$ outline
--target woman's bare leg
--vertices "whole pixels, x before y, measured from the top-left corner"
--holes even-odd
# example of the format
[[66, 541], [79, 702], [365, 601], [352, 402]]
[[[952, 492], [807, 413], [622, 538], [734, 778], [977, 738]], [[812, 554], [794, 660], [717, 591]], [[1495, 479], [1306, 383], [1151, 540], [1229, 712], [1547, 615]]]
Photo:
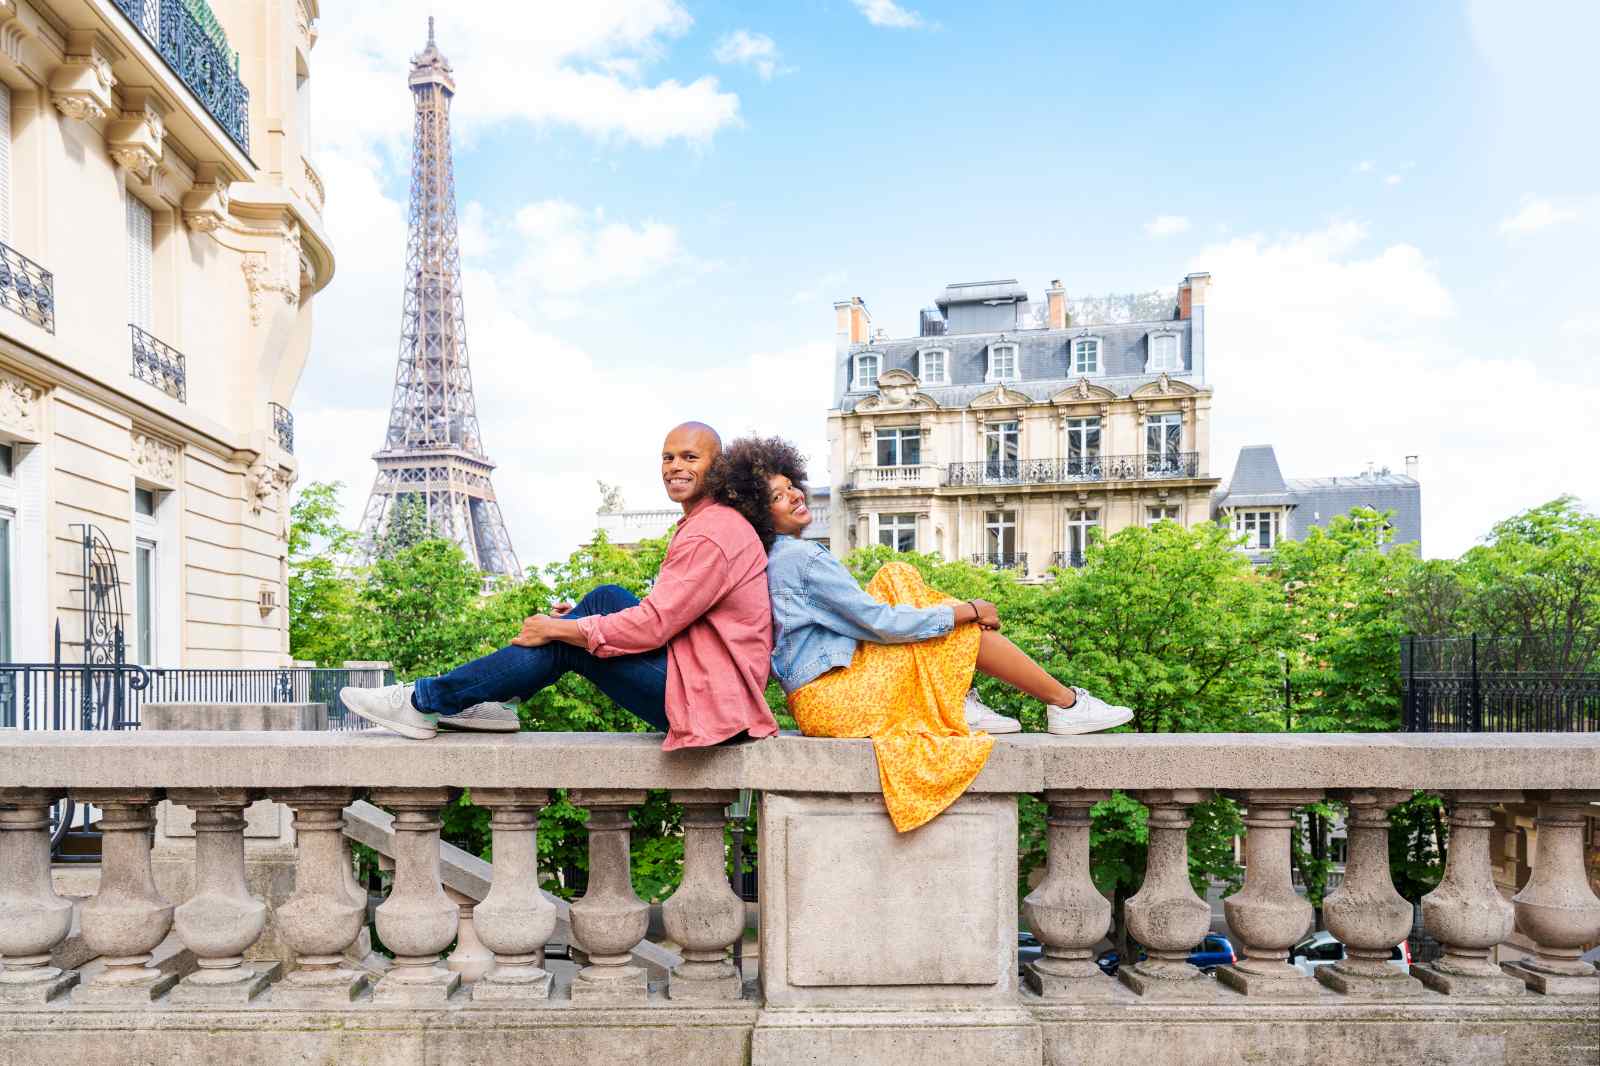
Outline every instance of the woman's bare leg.
[[1075, 702], [1075, 693], [1046, 672], [1010, 641], [998, 632], [986, 629], [981, 635], [976, 667], [982, 672], [1004, 682], [1049, 705], [1068, 707]]

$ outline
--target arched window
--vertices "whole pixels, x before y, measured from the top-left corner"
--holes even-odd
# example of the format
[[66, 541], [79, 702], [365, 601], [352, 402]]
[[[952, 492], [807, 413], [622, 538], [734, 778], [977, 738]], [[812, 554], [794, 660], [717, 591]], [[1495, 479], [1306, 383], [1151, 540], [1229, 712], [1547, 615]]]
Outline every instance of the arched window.
[[853, 388], [857, 390], [876, 390], [879, 373], [879, 355], [871, 353], [864, 353], [855, 358], [855, 372]]

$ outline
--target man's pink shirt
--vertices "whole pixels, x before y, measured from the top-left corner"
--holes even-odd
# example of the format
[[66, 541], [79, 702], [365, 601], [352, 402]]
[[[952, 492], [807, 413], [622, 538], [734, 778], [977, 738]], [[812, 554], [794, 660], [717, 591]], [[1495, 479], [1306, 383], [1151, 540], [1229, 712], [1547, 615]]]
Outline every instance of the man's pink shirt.
[[670, 726], [663, 749], [710, 746], [744, 731], [754, 738], [774, 735], [779, 729], [764, 699], [772, 649], [772, 619], [766, 575], [767, 556], [750, 524], [731, 508], [704, 498], [679, 523], [652, 591], [639, 605], [613, 614], [583, 618], [577, 621], [589, 652], [601, 657], [636, 654], [667, 646], [666, 711]]

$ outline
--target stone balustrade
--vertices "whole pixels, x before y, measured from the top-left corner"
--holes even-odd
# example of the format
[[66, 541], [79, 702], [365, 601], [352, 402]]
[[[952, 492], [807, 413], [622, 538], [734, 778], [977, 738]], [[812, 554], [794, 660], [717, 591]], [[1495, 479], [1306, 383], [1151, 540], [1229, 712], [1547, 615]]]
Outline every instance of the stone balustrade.
[[[358, 1061], [377, 1064], [509, 1058], [567, 1061], [664, 1055], [701, 1065], [953, 1060], [1001, 1064], [1258, 1061], [1293, 1066], [1358, 1054], [1364, 1062], [1593, 1063], [1600, 1040], [1600, 976], [1580, 955], [1600, 940], [1600, 906], [1585, 871], [1586, 820], [1600, 814], [1600, 735], [1219, 735], [1002, 738], [970, 792], [925, 828], [897, 835], [885, 816], [869, 742], [788, 737], [714, 750], [663, 753], [655, 737], [583, 734], [447, 735], [424, 744], [377, 734], [176, 732], [0, 735], [0, 1065], [57, 1061]], [[1443, 957], [1405, 972], [1388, 960], [1413, 918], [1389, 877], [1389, 812], [1415, 789], [1437, 791], [1446, 801], [1451, 838], [1444, 878], [1421, 908]], [[1090, 807], [1123, 789], [1149, 809], [1147, 871], [1126, 908], [1128, 931], [1148, 952], [1109, 978], [1093, 962], [1113, 912], [1091, 879]], [[1194, 807], [1221, 793], [1245, 808], [1246, 882], [1223, 903], [1239, 958], [1211, 978], [1186, 961], [1212, 920], [1189, 880], [1187, 834]], [[1323, 915], [1348, 957], [1307, 977], [1287, 961], [1312, 916], [1289, 876], [1294, 810], [1326, 798], [1348, 805], [1349, 857], [1344, 882], [1326, 898]], [[684, 877], [661, 911], [680, 960], [656, 982], [636, 955], [650, 922], [630, 876], [631, 812], [657, 787], [683, 808]], [[538, 890], [538, 815], [558, 787], [589, 816], [588, 887], [567, 912], [581, 967], [548, 967], [542, 949], [558, 926], [557, 907]], [[264, 797], [293, 811], [295, 890], [272, 917], [293, 963], [268, 965], [247, 955], [267, 919], [244, 878], [244, 809]], [[343, 811], [362, 796], [393, 813], [393, 885], [374, 915], [377, 935], [393, 961], [381, 974], [352, 968], [347, 951], [365, 929], [367, 898], [355, 885]], [[742, 787], [760, 792], [759, 975], [730, 961], [746, 915], [725, 877], [724, 809]], [[51, 887], [47, 810], [65, 794], [100, 811], [104, 860], [97, 894], [75, 905]], [[491, 814], [492, 886], [476, 905], [440, 882], [440, 811], [462, 787]], [[1490, 810], [1508, 801], [1539, 804], [1539, 842], [1530, 879], [1512, 900], [1502, 898], [1491, 876]], [[194, 811], [193, 895], [167, 901], [151, 876], [151, 826], [163, 798]], [[1041, 795], [1048, 808], [1048, 862], [1035, 888], [1017, 902], [1017, 795]], [[50, 964], [74, 921], [98, 961], [78, 974]], [[150, 965], [170, 931], [194, 958], [186, 977]], [[1532, 957], [1498, 966], [1492, 955], [1515, 929], [1537, 946]], [[1018, 972], [1019, 917], [1043, 943], [1042, 958]]]

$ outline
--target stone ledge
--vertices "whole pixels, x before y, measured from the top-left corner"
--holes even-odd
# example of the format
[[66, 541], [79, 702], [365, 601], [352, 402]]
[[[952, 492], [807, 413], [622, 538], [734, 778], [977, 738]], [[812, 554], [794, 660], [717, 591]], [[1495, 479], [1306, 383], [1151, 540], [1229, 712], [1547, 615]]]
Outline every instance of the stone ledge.
[[[791, 734], [728, 748], [662, 752], [657, 734], [527, 733], [504, 737], [456, 735], [420, 742], [374, 732], [135, 732], [121, 733], [10, 733], [0, 736], [0, 780], [20, 787], [125, 788], [168, 786], [270, 788], [341, 786], [435, 787], [439, 786], [724, 789], [746, 787], [769, 791], [875, 794], [880, 787], [870, 741], [806, 738]], [[1046, 788], [1375, 788], [1600, 791], [1600, 734], [1567, 734], [1120, 734], [1080, 737], [1028, 734], [1001, 738], [971, 791], [981, 793], [1041, 792]]]

